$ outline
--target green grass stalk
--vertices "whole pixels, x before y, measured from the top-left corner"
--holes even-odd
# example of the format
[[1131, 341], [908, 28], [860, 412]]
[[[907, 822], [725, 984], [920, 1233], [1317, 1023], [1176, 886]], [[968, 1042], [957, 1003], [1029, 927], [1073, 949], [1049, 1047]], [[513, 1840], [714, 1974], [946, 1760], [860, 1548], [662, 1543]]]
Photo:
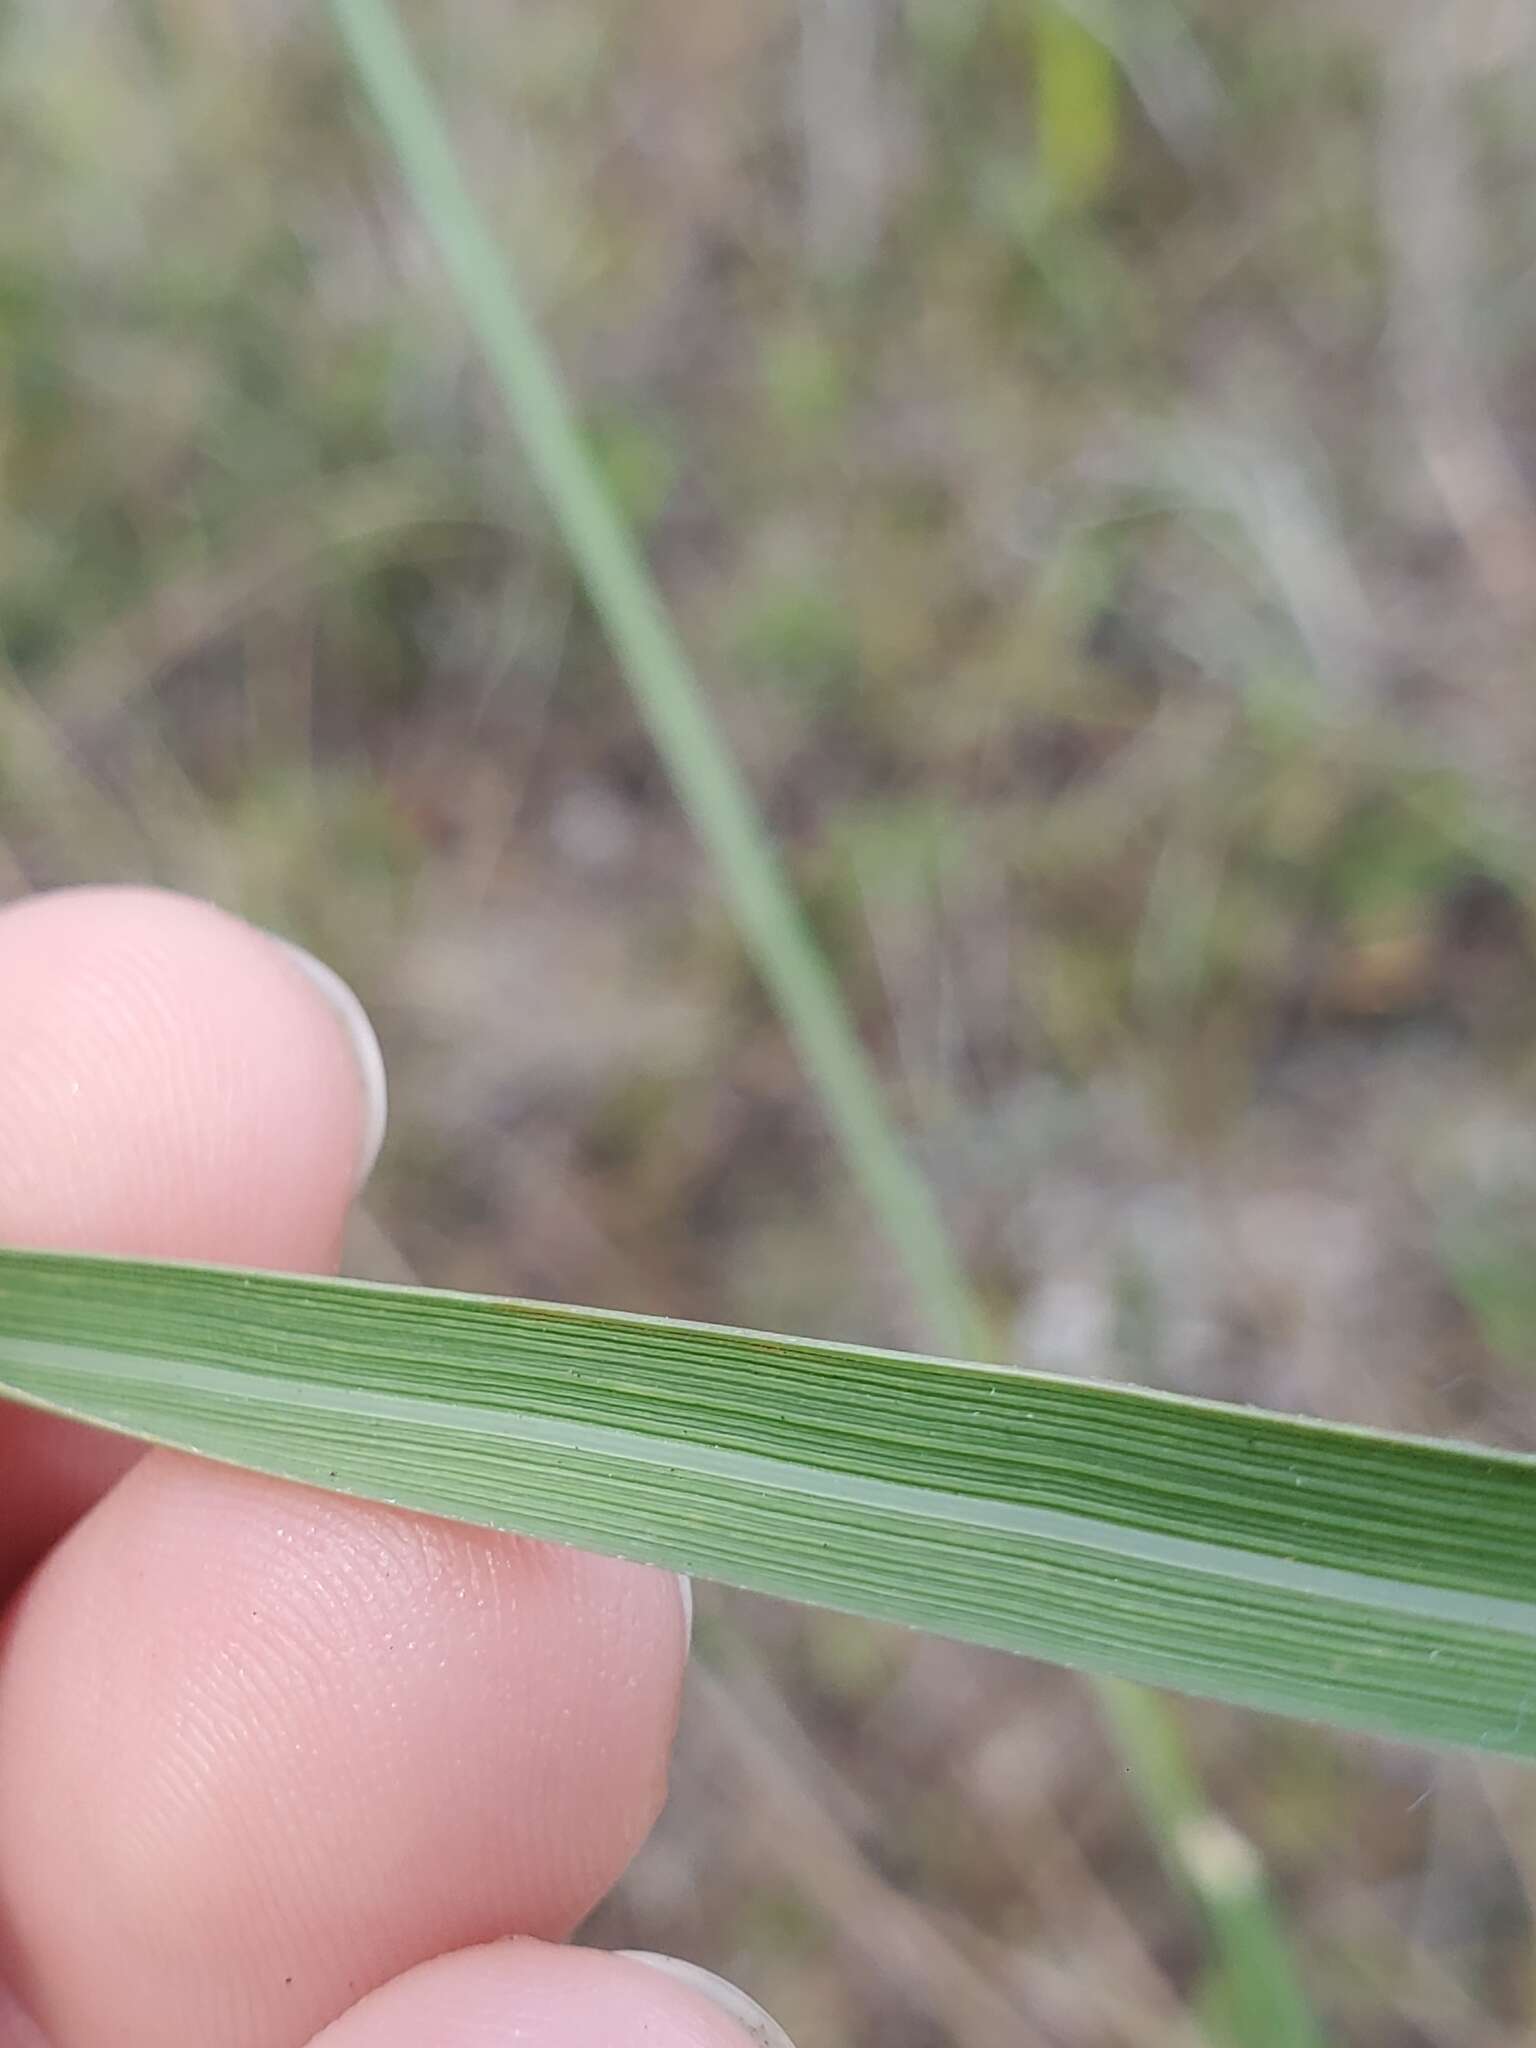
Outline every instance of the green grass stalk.
[[972, 1298], [929, 1188], [905, 1154], [823, 955], [781, 872], [758, 811], [709, 711], [702, 687], [637, 548], [591, 456], [565, 388], [462, 176], [459, 164], [391, 9], [373, 0], [332, 0], [350, 52], [505, 400], [508, 416], [683, 804], [713, 864], [753, 959], [796, 1045], [847, 1161], [894, 1248], [935, 1344], [964, 1355], [986, 1348]]

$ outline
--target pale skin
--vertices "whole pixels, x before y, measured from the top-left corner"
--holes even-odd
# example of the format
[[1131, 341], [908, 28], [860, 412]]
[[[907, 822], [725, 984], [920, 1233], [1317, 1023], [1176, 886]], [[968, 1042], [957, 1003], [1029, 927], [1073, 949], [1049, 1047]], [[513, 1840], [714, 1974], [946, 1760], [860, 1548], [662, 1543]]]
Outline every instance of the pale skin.
[[[645, 1836], [662, 1800], [686, 1647], [683, 1605], [671, 1576], [329, 1497], [113, 1439], [0, 1404], [0, 2048], [713, 2048], [743, 2048], [744, 2034], [699, 1993], [635, 1961], [559, 1945], [614, 1881]], [[368, 1121], [356, 1060], [335, 1010], [279, 946], [238, 920], [173, 895], [106, 889], [35, 897], [0, 912], [0, 1242], [315, 1271], [334, 1269]]]

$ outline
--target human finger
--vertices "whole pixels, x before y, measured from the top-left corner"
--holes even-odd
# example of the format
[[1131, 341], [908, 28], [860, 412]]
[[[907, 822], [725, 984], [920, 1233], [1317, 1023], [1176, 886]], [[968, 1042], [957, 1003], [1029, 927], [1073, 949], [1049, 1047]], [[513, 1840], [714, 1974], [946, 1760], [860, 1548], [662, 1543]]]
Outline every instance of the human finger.
[[[594, 1903], [644, 1834], [661, 1795], [686, 1633], [672, 1578], [310, 1493], [194, 1461], [154, 1453], [95, 1504], [33, 1576], [9, 1621], [0, 1658], [0, 1942], [9, 1972], [59, 2048], [297, 2043], [367, 1988], [441, 1949], [515, 1929], [559, 1934]], [[85, 904], [101, 944], [86, 984], [105, 990], [110, 1032], [77, 989], [73, 1069], [89, 1078], [103, 1059], [138, 1061], [138, 1093], [91, 1084], [90, 1148], [67, 1146], [68, 1188], [11, 1174], [44, 1238], [272, 1264], [323, 1264], [333, 1255], [366, 1116], [348, 1051], [284, 1053], [289, 1086], [272, 1085], [273, 1038], [318, 1031], [308, 982], [263, 935], [175, 898]], [[188, 1135], [159, 1160], [204, 1176], [201, 1206], [177, 1192], [155, 1212], [172, 1241], [145, 1243], [123, 1189], [160, 1201], [112, 1107], [141, 1147], [164, 1143], [163, 1124]], [[209, 1157], [179, 1087], [227, 1122]], [[302, 1190], [274, 1222], [270, 1209], [306, 1170], [326, 1181], [324, 1201]], [[256, 1069], [266, 1116], [250, 1130], [237, 1106]], [[211, 1022], [203, 1007], [209, 950], [223, 962]], [[68, 1126], [68, 1091], [44, 1060], [37, 1066]], [[143, 1095], [158, 1085], [159, 1117], [143, 1115]], [[123, 917], [138, 934], [124, 961]], [[227, 1123], [249, 1131], [243, 1155]]]
[[791, 2048], [786, 2036], [764, 2012], [735, 1988], [686, 1965], [522, 1941], [496, 1943], [442, 1957], [382, 1987], [317, 2037], [311, 2048], [503, 2048]]

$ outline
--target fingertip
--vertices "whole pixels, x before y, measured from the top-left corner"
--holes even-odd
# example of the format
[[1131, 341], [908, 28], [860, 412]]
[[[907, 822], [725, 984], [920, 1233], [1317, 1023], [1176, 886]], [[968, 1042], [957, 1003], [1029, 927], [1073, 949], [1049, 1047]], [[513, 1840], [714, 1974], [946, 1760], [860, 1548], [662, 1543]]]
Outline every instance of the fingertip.
[[33, 897], [0, 913], [0, 1242], [277, 1267], [310, 1268], [332, 1264], [380, 1106], [339, 1005], [284, 944], [206, 903], [146, 888], [88, 888]]
[[755, 2034], [722, 2008], [708, 1987], [656, 1969], [649, 1960], [516, 1940], [461, 1951], [425, 1964], [376, 1991], [318, 2036], [311, 2048], [445, 2048], [628, 2048], [751, 2048], [755, 2042], [783, 2040], [782, 2033]]

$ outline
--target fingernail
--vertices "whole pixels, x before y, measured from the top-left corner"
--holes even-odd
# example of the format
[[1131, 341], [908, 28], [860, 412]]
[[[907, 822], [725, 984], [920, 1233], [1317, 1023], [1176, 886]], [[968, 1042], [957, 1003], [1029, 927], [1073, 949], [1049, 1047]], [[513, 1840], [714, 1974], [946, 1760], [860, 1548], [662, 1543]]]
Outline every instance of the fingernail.
[[387, 1124], [388, 1104], [387, 1083], [382, 1052], [371, 1021], [355, 993], [332, 968], [286, 938], [272, 935], [289, 957], [323, 995], [345, 1029], [355, 1060], [364, 1097], [364, 1115], [356, 1184], [359, 1192], [369, 1179], [381, 1149]]
[[685, 1650], [691, 1650], [693, 1630], [694, 1606], [693, 1590], [691, 1580], [687, 1575], [678, 1574], [678, 1585], [681, 1601], [685, 1630]]
[[617, 1952], [670, 1976], [712, 2003], [743, 2030], [747, 2039], [759, 2048], [794, 2048], [785, 2032], [755, 2001], [725, 1979], [694, 1964], [652, 1952], [628, 1950]]

